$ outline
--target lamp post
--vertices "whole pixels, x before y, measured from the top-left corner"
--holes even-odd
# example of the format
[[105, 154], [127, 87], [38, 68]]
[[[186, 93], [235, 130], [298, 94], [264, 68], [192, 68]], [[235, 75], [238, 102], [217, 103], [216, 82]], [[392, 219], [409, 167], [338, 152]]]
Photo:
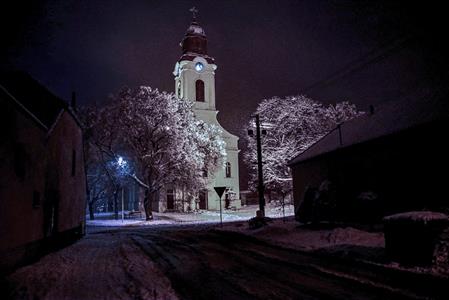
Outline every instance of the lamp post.
[[[259, 206], [259, 210], [262, 217], [266, 216], [265, 215], [265, 205], [264, 190], [263, 175], [262, 160], [261, 137], [260, 122], [259, 115], [257, 114], [255, 115], [256, 131], [257, 154], [258, 177], [258, 188]], [[248, 130], [248, 135], [253, 136], [253, 132], [250, 128], [250, 130]], [[266, 134], [266, 130], [262, 130], [262, 134]]]
[[[121, 156], [118, 156], [117, 161], [118, 167], [123, 170], [125, 169], [127, 165], [127, 161]], [[121, 202], [121, 206], [122, 214], [121, 212], [122, 218], [122, 224], [124, 221], [124, 187], [122, 182], [121, 191], [122, 189]]]

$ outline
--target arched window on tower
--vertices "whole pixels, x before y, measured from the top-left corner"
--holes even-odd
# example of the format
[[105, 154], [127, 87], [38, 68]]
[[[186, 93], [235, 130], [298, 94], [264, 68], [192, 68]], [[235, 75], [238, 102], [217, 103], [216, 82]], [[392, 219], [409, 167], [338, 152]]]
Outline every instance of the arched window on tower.
[[225, 175], [227, 178], [231, 177], [231, 166], [230, 162], [227, 162], [226, 165], [225, 171]]
[[204, 82], [202, 80], [198, 80], [195, 82], [196, 88], [196, 101], [200, 102], [204, 102], [205, 100], [204, 93]]
[[180, 100], [181, 98], [181, 83], [179, 80], [177, 83], [177, 96]]

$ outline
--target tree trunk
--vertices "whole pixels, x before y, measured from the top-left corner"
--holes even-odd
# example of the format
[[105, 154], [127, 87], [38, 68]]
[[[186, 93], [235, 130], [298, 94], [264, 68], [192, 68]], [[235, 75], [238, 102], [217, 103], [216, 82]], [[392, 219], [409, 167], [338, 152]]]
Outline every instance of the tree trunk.
[[107, 212], [112, 212], [114, 210], [113, 199], [110, 199], [112, 198], [108, 196], [111, 194], [108, 194], [107, 207]]
[[94, 202], [90, 201], [88, 201], [88, 205], [89, 213], [90, 220], [94, 220]]
[[144, 207], [146, 218], [147, 221], [153, 219], [152, 208], [152, 204], [154, 196], [154, 192], [150, 192], [149, 189], [146, 189], [145, 192], [144, 203]]
[[282, 193], [282, 203], [283, 219], [284, 224], [286, 220], [285, 219], [285, 195], [286, 194]]
[[93, 220], [95, 216], [94, 217], [94, 212], [92, 202], [92, 195], [90, 191], [89, 185], [87, 185], [86, 190], [87, 206], [89, 210], [89, 219]]
[[119, 192], [119, 188], [117, 187], [114, 192], [114, 217], [117, 221], [118, 219], [118, 200]]

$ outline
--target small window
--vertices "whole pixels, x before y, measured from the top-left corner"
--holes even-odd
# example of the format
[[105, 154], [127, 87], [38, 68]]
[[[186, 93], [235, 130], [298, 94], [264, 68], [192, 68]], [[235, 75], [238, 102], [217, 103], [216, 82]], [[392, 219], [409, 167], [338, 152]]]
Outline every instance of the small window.
[[35, 208], [39, 208], [40, 206], [40, 193], [37, 191], [33, 191], [32, 207]]
[[207, 169], [203, 169], [203, 177], [206, 178], [208, 177], [208, 173]]
[[204, 102], [205, 100], [204, 93], [205, 95], [204, 86], [204, 82], [201, 80], [197, 80], [195, 84], [196, 84], [196, 101], [199, 102]]
[[230, 162], [227, 162], [226, 165], [225, 173], [227, 178], [231, 177], [231, 166]]
[[72, 150], [72, 162], [71, 175], [74, 176], [75, 176], [76, 172], [76, 151], [74, 150]]
[[180, 100], [181, 98], [181, 83], [179, 80], [177, 83], [177, 95]]

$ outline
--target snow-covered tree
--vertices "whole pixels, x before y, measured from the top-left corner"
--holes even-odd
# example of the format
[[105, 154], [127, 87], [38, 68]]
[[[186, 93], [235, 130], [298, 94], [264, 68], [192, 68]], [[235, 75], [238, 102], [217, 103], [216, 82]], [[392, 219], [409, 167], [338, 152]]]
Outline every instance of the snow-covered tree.
[[224, 161], [225, 145], [219, 128], [205, 123], [195, 118], [192, 107], [193, 103], [176, 98], [174, 94], [163, 92], [147, 87], [141, 87], [136, 89], [124, 89], [117, 96], [113, 105], [117, 110], [118, 114], [117, 123], [122, 141], [135, 165], [135, 172], [132, 176], [145, 190], [144, 206], [147, 220], [152, 219], [152, 203], [161, 188], [168, 184], [181, 184], [195, 190], [204, 184], [202, 175], [204, 168], [212, 172]]
[[[347, 121], [361, 114], [354, 105], [347, 102], [343, 102], [333, 105], [325, 106], [321, 103], [301, 95], [302, 96], [275, 97], [263, 100], [259, 105], [255, 113], [260, 115], [261, 127], [266, 130], [266, 135], [262, 135], [262, 149], [264, 184], [267, 189], [275, 190], [282, 195], [291, 192], [291, 174], [287, 165], [288, 161], [309, 147], [340, 123]], [[254, 137], [247, 137], [248, 145], [248, 150], [244, 156], [245, 161], [250, 168], [250, 186], [255, 187], [257, 183], [257, 164], [256, 141]], [[248, 127], [254, 128], [254, 120], [250, 120]]]
[[118, 124], [119, 112], [115, 105], [109, 105], [101, 107], [94, 106], [90, 107], [82, 107], [79, 111], [79, 115], [82, 121], [84, 129], [84, 145], [85, 165], [88, 177], [87, 188], [87, 195], [89, 208], [91, 217], [93, 217], [91, 212], [96, 201], [108, 196], [108, 207], [114, 210], [115, 219], [118, 219], [118, 199], [120, 190], [127, 178], [117, 165], [117, 161], [120, 157], [119, 153], [123, 151], [124, 147], [121, 136], [121, 131]]
[[97, 205], [106, 200], [107, 204], [108, 193], [111, 189], [110, 183], [106, 173], [102, 164], [97, 162], [86, 166], [88, 171], [87, 176], [87, 204], [90, 218], [92, 221], [95, 217], [94, 213], [96, 209]]
[[[186, 193], [195, 193], [206, 184], [202, 175], [204, 171], [212, 173], [219, 167], [223, 167], [225, 153], [225, 143], [221, 137], [221, 131], [217, 126], [208, 124], [195, 118], [193, 111], [193, 102], [176, 98], [174, 94], [163, 92], [147, 87], [141, 87], [134, 89], [125, 88], [116, 95], [112, 97], [110, 102], [105, 107], [84, 109], [82, 114], [85, 125], [85, 135], [87, 142], [86, 152], [88, 160], [88, 172], [104, 174], [109, 180], [109, 193], [111, 189], [116, 208], [119, 190], [127, 178], [136, 181], [145, 191], [144, 207], [147, 220], [152, 219], [152, 202], [162, 188], [168, 184], [173, 184], [183, 187]], [[93, 189], [94, 179], [89, 189], [92, 195]]]

